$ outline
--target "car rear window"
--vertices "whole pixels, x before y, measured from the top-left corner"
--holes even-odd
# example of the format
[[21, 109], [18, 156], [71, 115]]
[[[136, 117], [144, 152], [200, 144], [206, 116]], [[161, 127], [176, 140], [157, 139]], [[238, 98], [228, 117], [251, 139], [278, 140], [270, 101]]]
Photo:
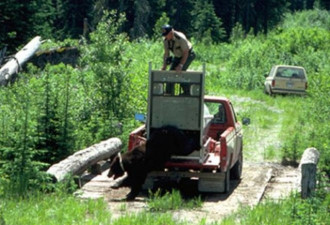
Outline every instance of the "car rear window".
[[293, 78], [297, 78], [301, 79], [305, 78], [305, 74], [303, 69], [299, 68], [293, 68], [279, 67], [276, 73], [276, 77]]

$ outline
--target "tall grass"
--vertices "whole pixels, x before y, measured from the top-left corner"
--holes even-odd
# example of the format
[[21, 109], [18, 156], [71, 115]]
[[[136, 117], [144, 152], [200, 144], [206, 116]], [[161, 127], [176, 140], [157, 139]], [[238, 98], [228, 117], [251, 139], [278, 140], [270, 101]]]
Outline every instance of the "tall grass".
[[151, 195], [149, 201], [148, 199], [148, 204], [149, 210], [153, 212], [156, 211], [162, 211], [175, 210], [187, 208], [188, 209], [197, 208], [202, 206], [202, 202], [200, 197], [197, 197], [191, 200], [184, 200], [181, 195], [179, 191], [175, 190], [172, 190], [172, 192], [166, 192], [166, 193], [162, 195], [160, 190], [159, 190], [154, 193], [150, 193]]
[[24, 198], [3, 198], [0, 204], [0, 225], [3, 220], [3, 224], [10, 225], [51, 225], [80, 224], [78, 225], [91, 224], [126, 224], [130, 225], [143, 224], [143, 225], [150, 224], [160, 225], [165, 224], [187, 224], [186, 222], [173, 219], [170, 210], [175, 210], [185, 208], [190, 209], [201, 206], [201, 201], [198, 197], [197, 199], [184, 201], [178, 191], [174, 191], [171, 193], [167, 192], [166, 194], [161, 196], [158, 192], [152, 197], [148, 203], [149, 208], [141, 213], [137, 214], [128, 214], [123, 206], [121, 211], [124, 214], [118, 218], [112, 218], [106, 203], [103, 199], [94, 200], [90, 199], [83, 200], [75, 197], [73, 195], [62, 192], [57, 192], [50, 194], [37, 193]]
[[[103, 199], [93, 200], [86, 200], [78, 199], [69, 194], [57, 193], [55, 194], [35, 194], [26, 198], [19, 199], [5, 198], [0, 202], [0, 224], [13, 225], [40, 225], [57, 224], [66, 225], [77, 224], [81, 225], [90, 224], [139, 225], [162, 225], [164, 224], [169, 225], [173, 224], [177, 225], [192, 224], [189, 222], [173, 218], [171, 211], [177, 207], [169, 208], [163, 205], [170, 203], [167, 200], [175, 198], [178, 200], [176, 192], [172, 197], [167, 196], [167, 198], [161, 206], [162, 210], [150, 211], [150, 208], [137, 214], [129, 214], [127, 210], [122, 210], [122, 215], [117, 218], [113, 218], [107, 206], [107, 204]], [[276, 225], [280, 224], [287, 225], [327, 225], [330, 221], [330, 217], [328, 216], [330, 201], [330, 194], [324, 191], [324, 186], [318, 186], [319, 189], [312, 198], [304, 200], [300, 198], [299, 193], [293, 193], [289, 198], [276, 201], [269, 200], [254, 207], [243, 207], [236, 213], [225, 218], [220, 222], [214, 222], [213, 225], [252, 225], [259, 224]], [[205, 219], [201, 218], [194, 224], [205, 224]], [[173, 204], [178, 206], [181, 204]]]
[[84, 224], [110, 224], [110, 214], [106, 207], [106, 203], [102, 200], [84, 200], [78, 199], [71, 195], [55, 193], [56, 194], [36, 194], [32, 195], [27, 198], [4, 198], [0, 203], [0, 222], [1, 220], [1, 213], [6, 225], [52, 225], [52, 224], [56, 225], [61, 224], [61, 225]]
[[252, 208], [248, 207], [242, 208], [236, 213], [223, 220], [220, 224], [223, 225], [237, 225], [235, 224], [248, 225], [262, 224], [269, 225], [276, 225], [280, 224], [285, 225], [326, 225], [330, 223], [330, 218], [328, 214], [330, 202], [330, 194], [327, 194], [322, 191], [316, 194], [316, 196], [303, 201], [297, 193], [293, 193], [288, 199], [284, 199], [277, 201], [269, 200]]

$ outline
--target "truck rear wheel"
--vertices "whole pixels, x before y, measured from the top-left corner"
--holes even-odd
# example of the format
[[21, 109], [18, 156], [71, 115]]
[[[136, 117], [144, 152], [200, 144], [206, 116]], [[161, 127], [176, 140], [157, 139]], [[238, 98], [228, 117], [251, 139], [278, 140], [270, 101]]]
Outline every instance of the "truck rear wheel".
[[243, 158], [242, 152], [241, 150], [237, 161], [233, 167], [232, 167], [230, 175], [231, 179], [235, 180], [239, 180], [241, 177], [242, 172]]

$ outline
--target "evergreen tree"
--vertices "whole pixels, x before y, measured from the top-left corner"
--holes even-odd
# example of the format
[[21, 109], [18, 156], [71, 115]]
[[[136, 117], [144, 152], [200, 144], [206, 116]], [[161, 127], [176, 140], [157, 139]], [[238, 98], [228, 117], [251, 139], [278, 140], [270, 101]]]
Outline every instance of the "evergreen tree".
[[322, 9], [330, 10], [330, 1], [328, 0], [319, 0], [315, 2], [320, 6], [321, 8], [322, 6]]
[[181, 31], [186, 34], [187, 37], [190, 38], [193, 36], [194, 30], [194, 26], [193, 22], [195, 18], [194, 17], [193, 13], [192, 13], [194, 9], [194, 1], [190, 0], [185, 0], [179, 1], [173, 0], [170, 0], [166, 1], [165, 11], [170, 19], [169, 23], [177, 30]]
[[261, 31], [267, 34], [269, 27], [273, 26], [279, 22], [282, 18], [287, 10], [288, 2], [284, 0], [235, 0], [234, 9], [234, 19], [235, 23], [240, 23], [242, 26], [246, 34], [253, 30], [253, 32], [255, 35]]
[[118, 29], [124, 21], [124, 15], [120, 14], [117, 18], [117, 13], [113, 11], [111, 13], [105, 12], [103, 17], [96, 30], [90, 34], [90, 44], [82, 47], [82, 67], [86, 66], [85, 73], [91, 75], [93, 80], [92, 86], [89, 86], [89, 108], [92, 103], [93, 112], [91, 112], [88, 126], [92, 129], [89, 133], [93, 134], [96, 140], [102, 140], [114, 134], [113, 126], [117, 124], [126, 117], [129, 112], [127, 102], [129, 98], [130, 84], [128, 75], [130, 59], [125, 57], [125, 51], [128, 39], [127, 35], [123, 33], [119, 33]]
[[256, 1], [254, 5], [255, 11], [257, 12], [255, 17], [254, 24], [254, 30], [255, 34], [259, 33], [259, 31], [263, 31], [263, 33], [267, 34], [270, 27], [271, 28], [272, 28], [276, 25], [283, 19], [284, 15], [288, 10], [287, 9], [289, 5], [288, 4], [286, 0], [256, 0]]
[[43, 87], [44, 93], [44, 98], [40, 106], [41, 112], [40, 110], [40, 115], [38, 121], [38, 139], [37, 148], [39, 152], [39, 160], [52, 164], [51, 163], [55, 162], [64, 157], [60, 154], [58, 154], [59, 147], [59, 135], [60, 137], [59, 119], [57, 115], [58, 101], [55, 96], [57, 96], [56, 91], [53, 90], [50, 79], [50, 71], [47, 71], [49, 67], [48, 65], [45, 74]]
[[161, 27], [166, 24], [169, 24], [169, 18], [168, 18], [166, 13], [164, 12], [160, 18], [156, 21], [153, 31], [153, 37], [156, 41], [160, 36], [161, 38]]
[[151, 8], [148, 0], [135, 0], [134, 3], [134, 10], [135, 8], [133, 27], [130, 31], [130, 36], [134, 38], [141, 37], [145, 36], [147, 34], [147, 30], [146, 29], [148, 26], [150, 13], [152, 9]]
[[[17, 1], [19, 0], [2, 0], [0, 3], [0, 25], [1, 23], [0, 30], [0, 41], [1, 45], [5, 44], [9, 46], [8, 47], [9, 52], [14, 52], [17, 47], [22, 44], [27, 40], [30, 35], [29, 28], [30, 27], [29, 20], [30, 15], [31, 17], [31, 13], [29, 10], [29, 3], [23, 0]], [[1, 49], [4, 46], [0, 46]]]
[[91, 21], [91, 17], [94, 1], [92, 0], [87, 0], [83, 1], [75, 0], [55, 0], [54, 6], [56, 9], [56, 15], [53, 24], [55, 37], [62, 40], [66, 38], [79, 38], [83, 33], [83, 27], [84, 19], [87, 18]]
[[31, 15], [29, 27], [31, 28], [32, 35], [35, 36], [39, 35], [40, 36], [44, 39], [51, 38], [53, 38], [54, 28], [53, 29], [53, 24], [55, 17], [54, 18], [55, 13], [55, 9], [52, 3], [52, 0], [35, 0], [31, 2], [29, 6], [31, 10], [32, 14]]
[[226, 39], [228, 39], [230, 37], [231, 31], [234, 26], [234, 11], [235, 1], [231, 0], [213, 0], [213, 3], [217, 17], [221, 18], [221, 20], [223, 23], [223, 28], [225, 29], [226, 33]]
[[210, 44], [214, 42], [216, 43], [221, 41], [225, 39], [225, 33], [221, 20], [216, 16], [213, 4], [209, 2], [201, 1], [197, 1], [194, 7], [194, 9], [192, 13], [194, 17], [193, 18], [194, 36], [198, 41], [202, 41]]

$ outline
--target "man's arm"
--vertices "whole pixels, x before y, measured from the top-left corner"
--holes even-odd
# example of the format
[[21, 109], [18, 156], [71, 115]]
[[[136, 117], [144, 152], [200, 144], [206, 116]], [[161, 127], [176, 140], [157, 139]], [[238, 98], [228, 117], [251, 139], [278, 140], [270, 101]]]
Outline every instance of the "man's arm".
[[189, 49], [187, 49], [183, 51], [183, 53], [182, 57], [180, 61], [180, 64], [176, 67], [176, 71], [181, 71], [183, 67], [183, 66], [186, 62], [189, 55]]

